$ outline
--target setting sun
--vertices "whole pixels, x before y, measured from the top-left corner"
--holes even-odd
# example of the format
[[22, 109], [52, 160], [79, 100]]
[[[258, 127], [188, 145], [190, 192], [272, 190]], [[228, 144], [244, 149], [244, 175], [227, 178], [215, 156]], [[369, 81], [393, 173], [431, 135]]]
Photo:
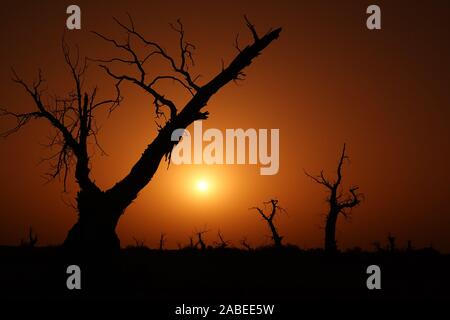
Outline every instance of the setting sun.
[[199, 180], [197, 183], [197, 187], [198, 191], [203, 192], [204, 192], [208, 191], [209, 187], [208, 183], [204, 180]]

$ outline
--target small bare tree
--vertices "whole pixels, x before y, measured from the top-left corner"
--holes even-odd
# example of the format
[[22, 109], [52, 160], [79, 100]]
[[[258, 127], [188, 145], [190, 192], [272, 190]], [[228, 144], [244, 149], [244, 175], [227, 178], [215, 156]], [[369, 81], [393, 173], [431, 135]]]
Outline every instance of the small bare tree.
[[408, 252], [413, 251], [412, 240], [407, 240], [407, 247], [406, 249]]
[[244, 237], [240, 242], [242, 246], [246, 248], [249, 251], [253, 250], [253, 249], [249, 243], [248, 242], [246, 237]]
[[371, 244], [374, 246], [376, 252], [380, 252], [384, 251], [384, 250], [382, 246], [379, 241], [375, 241]]
[[36, 233], [33, 233], [32, 227], [29, 228], [28, 238], [27, 239], [23, 239], [22, 237], [20, 244], [23, 247], [35, 247], [38, 241], [38, 237]]
[[388, 244], [388, 250], [391, 252], [395, 252], [397, 248], [396, 247], [396, 239], [395, 235], [394, 235], [389, 232], [387, 236]]
[[359, 187], [353, 186], [349, 188], [349, 195], [345, 196], [341, 189], [342, 177], [342, 169], [344, 161], [349, 158], [346, 154], [346, 145], [344, 144], [337, 168], [337, 179], [333, 182], [324, 176], [323, 169], [318, 176], [312, 176], [305, 171], [305, 174], [314, 181], [323, 186], [328, 190], [329, 194], [327, 201], [329, 206], [329, 210], [326, 216], [325, 231], [325, 241], [324, 248], [327, 253], [337, 252], [337, 245], [335, 236], [336, 230], [336, 225], [339, 214], [341, 214], [348, 219], [352, 208], [353, 208], [360, 204], [363, 195], [357, 192]]
[[287, 211], [278, 205], [278, 200], [274, 199], [272, 199], [264, 203], [264, 206], [271, 205], [270, 214], [265, 214], [263, 209], [262, 209], [258, 207], [254, 207], [250, 208], [256, 210], [260, 215], [263, 219], [265, 221], [266, 221], [272, 234], [272, 238], [274, 245], [275, 248], [280, 248], [284, 245], [282, 245], [282, 241], [283, 237], [279, 235], [274, 223], [274, 219], [276, 215], [276, 213], [280, 211], [285, 212]]
[[216, 246], [216, 248], [220, 249], [224, 249], [228, 247], [231, 243], [232, 242], [228, 240], [224, 240], [223, 236], [222, 235], [220, 230], [218, 230], [218, 239], [220, 240], [215, 242]]
[[200, 250], [205, 251], [207, 247], [203, 239], [203, 235], [208, 232], [210, 231], [208, 230], [203, 230], [196, 232], [196, 233], [198, 240], [196, 244], [195, 243], [195, 248], [200, 248]]
[[143, 241], [136, 239], [138, 238], [133, 237], [133, 239], [135, 243], [135, 247], [138, 248], [144, 248], [145, 246], [145, 240], [141, 240]]
[[195, 248], [194, 239], [193, 241], [193, 236], [190, 236], [189, 239], [189, 243], [188, 248], [193, 249]]
[[161, 252], [164, 248], [164, 246], [166, 239], [166, 235], [165, 233], [161, 233], [159, 243], [159, 249]]

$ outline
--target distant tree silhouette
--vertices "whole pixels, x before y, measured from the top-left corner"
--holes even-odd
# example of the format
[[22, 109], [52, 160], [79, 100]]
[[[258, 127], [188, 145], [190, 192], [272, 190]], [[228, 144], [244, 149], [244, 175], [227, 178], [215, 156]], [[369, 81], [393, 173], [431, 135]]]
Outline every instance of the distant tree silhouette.
[[197, 242], [194, 247], [197, 248], [198, 248], [203, 251], [207, 249], [207, 247], [203, 239], [203, 234], [204, 234], [210, 231], [208, 230], [204, 230], [196, 232], [197, 238], [198, 238]]
[[413, 251], [412, 240], [407, 240], [407, 246], [406, 250], [409, 251]]
[[249, 243], [248, 242], [246, 237], [244, 237], [240, 242], [242, 246], [248, 250], [249, 251], [253, 250], [253, 249]]
[[337, 251], [337, 245], [335, 236], [336, 230], [336, 225], [338, 217], [341, 213], [345, 218], [349, 217], [351, 209], [360, 204], [363, 195], [361, 193], [357, 193], [358, 189], [357, 185], [349, 188], [349, 193], [346, 197], [341, 189], [342, 177], [342, 169], [344, 161], [348, 159], [346, 152], [346, 145], [344, 144], [337, 168], [337, 179], [333, 182], [326, 178], [322, 170], [320, 174], [316, 176], [311, 175], [305, 171], [306, 175], [319, 184], [325, 186], [329, 193], [327, 200], [329, 206], [329, 210], [326, 216], [325, 231], [325, 239], [324, 248], [327, 253], [332, 253]]
[[[73, 163], [75, 170], [75, 179], [79, 187], [76, 199], [78, 214], [78, 220], [70, 230], [64, 243], [65, 247], [79, 249], [106, 249], [117, 250], [121, 245], [115, 231], [118, 221], [127, 208], [137, 197], [139, 193], [151, 180], [163, 158], [170, 161], [171, 151], [177, 143], [171, 140], [173, 130], [186, 128], [195, 121], [207, 119], [209, 112], [203, 110], [213, 95], [231, 81], [242, 80], [245, 75], [242, 71], [273, 41], [279, 37], [282, 28], [271, 30], [262, 36], [258, 35], [254, 26], [245, 19], [252, 36], [252, 43], [241, 49], [237, 44], [238, 53], [228, 66], [223, 65], [221, 71], [203, 84], [198, 83], [198, 76], [194, 77], [189, 69], [193, 64], [193, 45], [185, 40], [185, 32], [181, 22], [170, 26], [179, 36], [179, 58], [174, 58], [159, 44], [148, 39], [136, 30], [131, 17], [129, 23], [125, 24], [118, 20], [114, 19], [127, 36], [124, 43], [120, 42], [96, 32], [94, 33], [112, 45], [127, 57], [96, 60], [108, 75], [114, 79], [117, 94], [114, 98], [101, 100], [97, 97], [98, 89], [88, 90], [84, 87], [87, 61], [81, 61], [78, 51], [74, 58], [68, 47], [63, 40], [63, 50], [65, 61], [72, 78], [73, 89], [65, 98], [46, 96], [42, 87], [44, 79], [39, 70], [37, 81], [30, 85], [23, 80], [13, 71], [13, 80], [24, 88], [25, 92], [31, 97], [36, 109], [27, 113], [16, 113], [6, 109], [0, 109], [0, 115], [13, 117], [16, 121], [16, 125], [1, 135], [5, 137], [17, 131], [34, 119], [44, 119], [55, 129], [56, 133], [49, 146], [60, 148], [57, 153], [49, 159], [53, 161], [53, 169], [48, 178], [63, 177], [65, 189], [69, 169]], [[156, 117], [165, 122], [158, 125], [158, 134], [149, 144], [127, 175], [113, 186], [107, 189], [101, 189], [90, 175], [91, 166], [88, 148], [89, 144], [95, 144], [101, 149], [97, 142], [98, 129], [95, 120], [98, 109], [109, 105], [110, 111], [114, 110], [122, 100], [120, 88], [124, 82], [138, 87], [150, 95], [154, 105]], [[190, 93], [190, 98], [181, 109], [170, 98], [157, 90], [156, 85], [168, 80], [179, 85]], [[147, 63], [153, 56], [158, 56], [167, 63], [170, 68], [167, 75], [157, 75], [151, 79], [146, 69]], [[139, 75], [123, 74], [113, 70], [111, 62], [135, 68]], [[131, 43], [140, 42], [148, 52], [144, 55], [138, 52]]]
[[38, 241], [38, 237], [37, 234], [33, 233], [32, 227], [30, 227], [29, 230], [28, 234], [26, 239], [21, 238], [20, 245], [23, 247], [35, 247]]
[[379, 241], [374, 241], [372, 244], [377, 252], [380, 252], [384, 250]]
[[144, 248], [145, 246], [145, 240], [143, 241], [138, 240], [137, 238], [133, 237], [133, 239], [135, 242], [135, 247], [138, 248]]
[[388, 250], [391, 252], [395, 252], [397, 248], [396, 247], [396, 237], [390, 233], [389, 232], [387, 237], [388, 243]]
[[195, 248], [194, 239], [193, 241], [193, 236], [191, 236], [190, 235], [189, 240], [188, 248], [193, 249]]
[[164, 246], [166, 239], [166, 235], [165, 233], [161, 233], [159, 243], [159, 249], [161, 252], [164, 248]]
[[228, 240], [224, 240], [224, 239], [219, 229], [218, 231], [218, 235], [219, 241], [215, 242], [216, 244], [216, 248], [221, 249], [223, 249], [228, 248], [231, 242]]
[[256, 210], [260, 215], [263, 219], [265, 221], [266, 221], [272, 234], [272, 238], [273, 242], [275, 248], [280, 248], [284, 245], [282, 245], [282, 241], [283, 237], [279, 235], [274, 223], [274, 219], [276, 215], [276, 213], [280, 211], [284, 211], [285, 213], [285, 209], [284, 209], [278, 205], [278, 200], [274, 199], [269, 200], [271, 201], [264, 202], [264, 206], [265, 205], [271, 204], [270, 213], [265, 215], [264, 210], [258, 207], [254, 207], [250, 208]]

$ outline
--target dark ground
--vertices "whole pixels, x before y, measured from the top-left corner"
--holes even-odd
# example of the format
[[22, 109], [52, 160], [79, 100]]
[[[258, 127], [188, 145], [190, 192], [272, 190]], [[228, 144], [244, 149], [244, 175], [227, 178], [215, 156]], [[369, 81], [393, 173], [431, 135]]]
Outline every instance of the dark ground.
[[[188, 250], [161, 251], [144, 248], [126, 248], [113, 257], [97, 255], [89, 260], [71, 257], [56, 247], [0, 247], [0, 296], [2, 301], [11, 300], [21, 301], [28, 300], [71, 302], [113, 301], [134, 302], [157, 306], [160, 313], [173, 314], [175, 306], [181, 303], [198, 305], [236, 303], [266, 303], [279, 305], [284, 311], [297, 312], [302, 305], [319, 304], [325, 301], [343, 302], [346, 306], [361, 303], [372, 305], [405, 303], [409, 304], [427, 301], [450, 303], [450, 255], [442, 255], [431, 249], [413, 251], [381, 252], [370, 253], [357, 251], [350, 251], [331, 257], [326, 256], [319, 250], [304, 251], [294, 248], [288, 248], [282, 251], [267, 249], [248, 251], [234, 249]], [[66, 287], [66, 267], [74, 263], [81, 267], [82, 289], [70, 291]], [[381, 290], [368, 290], [366, 286], [366, 268], [373, 263], [381, 267]]]

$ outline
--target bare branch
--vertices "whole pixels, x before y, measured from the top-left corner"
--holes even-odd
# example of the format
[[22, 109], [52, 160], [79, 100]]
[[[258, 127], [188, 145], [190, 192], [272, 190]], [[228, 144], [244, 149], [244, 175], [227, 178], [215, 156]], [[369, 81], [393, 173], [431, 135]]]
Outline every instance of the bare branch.
[[256, 30], [254, 26], [249, 20], [245, 14], [244, 17], [244, 18], [246, 22], [247, 26], [250, 30], [252, 34], [253, 38], [255, 42], [259, 41], [259, 38]]
[[160, 55], [167, 61], [168, 61], [174, 71], [182, 75], [185, 79], [187, 83], [193, 90], [197, 91], [201, 88], [196, 84], [188, 70], [188, 66], [187, 61], [194, 65], [193, 54], [193, 50], [195, 50], [195, 46], [192, 44], [184, 40], [184, 29], [180, 19], [177, 20], [177, 26], [170, 24], [170, 26], [173, 30], [179, 34], [180, 64], [178, 66], [174, 58], [171, 57], [160, 45], [155, 42], [147, 40], [147, 39], [135, 30], [134, 25], [130, 16], [128, 16], [130, 21], [131, 27], [127, 26], [120, 21], [114, 17], [114, 21], [126, 31], [127, 33], [135, 36], [148, 46], [149, 46], [155, 50], [151, 52], [151, 55], [156, 54]]
[[317, 183], [325, 186], [330, 189], [334, 188], [333, 187], [332, 185], [327, 179], [324, 175], [323, 170], [321, 171], [319, 175], [315, 176], [314, 176], [310, 174], [304, 169], [303, 170], [305, 175], [312, 179], [313, 180]]
[[343, 148], [339, 161], [337, 168], [337, 179], [333, 186], [336, 190], [338, 188], [342, 180], [342, 168], [344, 160], [348, 158], [345, 153], [346, 149], [346, 145], [344, 142]]
[[66, 97], [48, 95], [49, 99], [43, 96], [44, 91], [41, 87], [44, 79], [40, 70], [36, 81], [29, 85], [12, 69], [13, 81], [22, 86], [32, 99], [37, 110], [35, 111], [21, 114], [12, 112], [4, 108], [0, 109], [0, 116], [7, 116], [15, 118], [16, 125], [0, 135], [5, 137], [15, 132], [35, 118], [44, 118], [56, 129], [56, 134], [51, 137], [50, 141], [46, 146], [50, 148], [56, 147], [58, 151], [46, 159], [50, 161], [50, 172], [45, 175], [49, 182], [59, 176], [64, 181], [64, 191], [66, 191], [68, 172], [76, 157], [75, 177], [80, 187], [98, 189], [89, 177], [89, 159], [87, 147], [89, 137], [93, 137], [95, 144], [103, 153], [96, 136], [99, 130], [94, 121], [94, 111], [102, 106], [109, 105], [111, 109], [119, 104], [121, 100], [120, 91], [117, 86], [117, 97], [113, 99], [97, 100], [98, 89], [94, 88], [91, 92], [86, 92], [83, 87], [84, 80], [88, 65], [86, 59], [81, 59], [78, 47], [76, 47], [75, 53], [71, 54], [70, 46], [62, 38], [62, 49], [65, 63], [69, 68], [74, 90], [69, 92]]
[[20, 114], [9, 111], [5, 108], [0, 108], [0, 117], [11, 117], [15, 118], [16, 124], [15, 126], [1, 133], [0, 132], [0, 137], [1, 137], [5, 138], [12, 134], [13, 134], [18, 131], [30, 121], [33, 119], [35, 119], [43, 117], [43, 114], [40, 112], [34, 112], [24, 113]]
[[[241, 51], [239, 44], [239, 34], [238, 32], [235, 38], [235, 43], [234, 45], [238, 52], [242, 52]], [[223, 62], [222, 63], [223, 65]]]
[[266, 216], [266, 215], [262, 209], [258, 207], [252, 207], [248, 209], [251, 210], [257, 210], [257, 211], [264, 220], [269, 221], [269, 216]]
[[176, 77], [172, 76], [157, 76], [147, 85], [150, 87], [151, 87], [161, 80], [168, 79], [175, 81], [173, 82], [177, 82], [187, 89], [193, 97], [194, 93], [190, 87], [186, 85], [183, 81]]
[[119, 87], [120, 83], [124, 80], [133, 83], [137, 85], [154, 97], [154, 104], [156, 109], [156, 113], [158, 117], [159, 108], [162, 106], [167, 106], [170, 111], [171, 119], [175, 118], [177, 114], [177, 109], [174, 102], [166, 98], [161, 94], [151, 87], [160, 79], [154, 80], [148, 85], [143, 82], [142, 78], [139, 80], [133, 77], [126, 75], [118, 75], [112, 72], [108, 66], [104, 65], [98, 65], [105, 70], [108, 75], [117, 80], [116, 87], [119, 93]]
[[352, 195], [345, 200], [343, 201], [338, 205], [341, 207], [341, 210], [348, 208], [352, 208], [360, 204], [362, 199], [363, 195], [362, 193], [356, 193], [356, 191], [360, 188], [356, 186], [351, 188], [350, 187], [349, 193]]

